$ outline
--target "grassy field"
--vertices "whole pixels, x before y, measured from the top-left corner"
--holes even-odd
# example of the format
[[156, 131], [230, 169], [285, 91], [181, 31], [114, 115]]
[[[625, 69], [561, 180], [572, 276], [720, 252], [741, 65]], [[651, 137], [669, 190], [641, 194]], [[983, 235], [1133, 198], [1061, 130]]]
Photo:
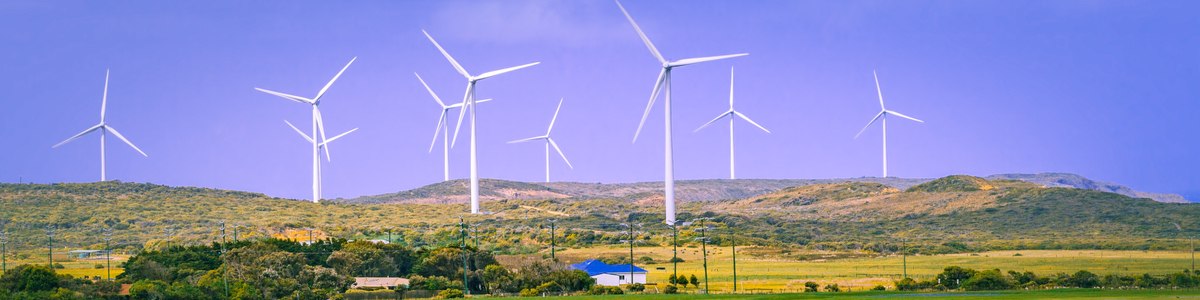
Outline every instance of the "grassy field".
[[[1040, 275], [1048, 275], [1061, 272], [1072, 273], [1083, 269], [1098, 274], [1162, 274], [1181, 271], [1191, 266], [1190, 253], [1163, 251], [1032, 250], [1028, 251], [1003, 251], [963, 254], [907, 257], [908, 276], [917, 279], [931, 279], [944, 268], [953, 265], [976, 269], [989, 269], [998, 268], [1002, 270], [1031, 271]], [[805, 281], [814, 281], [823, 286], [829, 283], [837, 283], [844, 289], [862, 292], [879, 284], [892, 288], [892, 281], [902, 278], [903, 264], [901, 256], [818, 259], [803, 261], [790, 258], [801, 253], [783, 253], [776, 249], [745, 247], [738, 249], [738, 282], [740, 291], [801, 291]], [[714, 292], [727, 292], [732, 290], [732, 256], [727, 248], [709, 248], [709, 287]], [[635, 259], [648, 255], [658, 263], [638, 266], [648, 268], [650, 282], [665, 282], [672, 270], [670, 247], [637, 247], [634, 252]], [[613, 246], [559, 251], [560, 259], [575, 261], [598, 257], [629, 256], [628, 248]], [[678, 264], [678, 274], [695, 275], [703, 282], [703, 266], [700, 248], [681, 247], [679, 256], [686, 261]], [[828, 256], [835, 257], [839, 253], [808, 252], [801, 254], [812, 257]]]
[[[55, 270], [59, 274], [64, 274], [76, 277], [93, 277], [98, 276], [105, 279], [108, 275], [107, 262], [103, 257], [92, 259], [85, 259], [67, 258], [67, 256], [56, 253], [54, 257], [56, 263], [61, 263], [64, 268]], [[7, 261], [7, 268], [11, 269], [19, 265], [26, 264], [40, 264], [45, 265], [47, 261], [44, 253], [26, 251], [21, 253], [25, 258], [22, 259], [10, 252]], [[112, 263], [111, 276], [115, 277], [123, 272], [121, 265], [128, 259], [128, 255], [118, 254], [112, 255]], [[96, 268], [97, 263], [103, 266], [100, 268]], [[1, 270], [0, 274], [4, 274]]]
[[576, 296], [571, 299], [643, 299], [647, 300], [670, 299], [736, 299], [740, 300], [763, 299], [878, 299], [901, 298], [948, 299], [983, 299], [994, 300], [1017, 299], [1200, 299], [1200, 290], [1110, 290], [1088, 289], [1058, 289], [1054, 290], [1016, 291], [969, 292], [918, 293], [884, 292], [819, 293], [775, 294], [697, 295], [653, 295], [649, 294], [639, 295], [583, 296]]

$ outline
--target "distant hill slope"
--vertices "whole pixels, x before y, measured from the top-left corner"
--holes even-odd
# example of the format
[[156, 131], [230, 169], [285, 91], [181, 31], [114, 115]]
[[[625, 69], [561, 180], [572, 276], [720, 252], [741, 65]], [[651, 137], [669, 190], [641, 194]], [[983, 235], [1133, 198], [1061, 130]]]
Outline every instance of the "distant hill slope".
[[[663, 184], [659, 182], [619, 183], [589, 183], [569, 182], [531, 183], [491, 179], [480, 179], [481, 198], [485, 201], [504, 199], [612, 199], [636, 202], [648, 202], [661, 201]], [[676, 194], [679, 200], [687, 202], [705, 202], [747, 198], [779, 191], [790, 187], [848, 182], [876, 183], [902, 190], [929, 182], [933, 179], [864, 177], [839, 179], [741, 179], [681, 180], [676, 182]], [[334, 200], [343, 203], [377, 204], [398, 203], [432, 204], [463, 203], [468, 202], [469, 189], [467, 179], [458, 179], [394, 193]], [[988, 176], [987, 180], [1016, 180], [1029, 182], [1048, 187], [1065, 187], [1115, 193], [1137, 198], [1149, 198], [1159, 202], [1182, 203], [1187, 202], [1182, 196], [1171, 194], [1159, 194], [1136, 191], [1124, 186], [1093, 181], [1078, 175], [1062, 173], [1043, 173], [1039, 174], [1005, 174]]]
[[1182, 196], [1177, 194], [1142, 192], [1134, 190], [1128, 187], [1112, 183], [1094, 181], [1079, 175], [1067, 173], [1039, 173], [1037, 174], [1001, 174], [989, 176], [986, 179], [993, 180], [1000, 179], [1019, 180], [1039, 184], [1048, 187], [1065, 187], [1098, 191], [1115, 193], [1136, 198], [1148, 198], [1159, 202], [1174, 203], [1188, 203], [1189, 201]]

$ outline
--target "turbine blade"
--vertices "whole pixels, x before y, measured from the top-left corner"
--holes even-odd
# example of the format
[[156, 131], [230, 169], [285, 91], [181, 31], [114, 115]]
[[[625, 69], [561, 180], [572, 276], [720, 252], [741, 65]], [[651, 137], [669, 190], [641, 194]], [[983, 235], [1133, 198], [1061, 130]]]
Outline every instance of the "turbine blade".
[[313, 100], [302, 97], [284, 93], [274, 91], [255, 87], [255, 90], [280, 97], [286, 99], [306, 104], [311, 104], [315, 102]]
[[637, 140], [648, 116], [650, 112], [664, 82], [667, 70], [665, 67], [660, 73], [653, 89], [648, 103], [640, 122], [632, 142], [634, 142]]
[[469, 73], [437, 42], [429, 33], [422, 29], [422, 31], [427, 37], [444, 56], [453, 66], [457, 72], [467, 78], [471, 77]]
[[444, 125], [447, 113], [447, 109], [443, 109], [441, 114], [439, 117], [437, 125], [433, 134], [433, 137], [428, 153], [431, 153], [433, 148], [436, 144], [438, 135]]
[[879, 100], [881, 106], [881, 110], [886, 110], [885, 105], [884, 107], [884, 102], [881, 91], [880, 85], [878, 80], [877, 71], [873, 70], [874, 79], [877, 87], [877, 91]]
[[661, 64], [667, 64], [667, 61], [656, 48], [642, 30], [623, 6], [618, 0], [614, 0], [622, 12], [626, 17], [647, 47], [655, 58], [658, 59]]
[[[456, 103], [445, 107], [448, 108], [459, 108], [463, 106], [463, 104], [461, 103]], [[476, 104], [487, 102], [492, 100], [494, 99], [489, 98], [487, 99], [475, 100]]]
[[308, 141], [309, 143], [313, 143], [314, 142], [312, 138], [289, 122], [290, 121], [284, 120], [287, 125], [293, 129], [302, 137]]
[[893, 114], [900, 117], [908, 119], [914, 121], [922, 123], [924, 123], [924, 121], [905, 115], [895, 111], [887, 110], [889, 111], [885, 111], [889, 114]]
[[881, 112], [877, 114], [874, 118], [872, 118], [866, 126], [864, 126], [862, 130], [855, 135], [855, 140], [858, 137], [870, 126], [881, 117], [883, 116], [885, 112], [881, 110]]
[[536, 136], [538, 137], [533, 137], [516, 140], [510, 141], [506, 143], [512, 144], [515, 143], [519, 143], [537, 140], [546, 139], [549, 137], [547, 136]]
[[540, 62], [534, 62], [518, 66], [497, 70], [486, 72], [478, 76], [474, 77], [475, 80], [480, 80], [502, 74], [521, 69], [540, 64]]
[[360, 128], [355, 128], [348, 131], [333, 137], [321, 143], [321, 146], [323, 146], [327, 147], [327, 144], [332, 142], [340, 138], [358, 130]]
[[551, 132], [556, 121], [557, 117], [562, 105], [563, 101], [566, 98], [560, 98], [560, 101], [553, 117], [547, 130], [546, 135], [549, 136], [550, 132]]
[[[318, 133], [320, 136], [321, 146], [324, 146], [324, 143], [329, 140], [326, 138], [326, 134], [323, 122], [323, 118], [318, 108], [314, 105], [315, 118], [317, 125], [318, 129]], [[325, 153], [327, 157], [327, 161], [331, 161], [331, 156], [328, 147], [325, 147]]]
[[727, 116], [734, 112], [731, 110], [722, 113], [708, 122], [699, 127], [692, 132], [697, 132], [707, 127], [726, 116]]
[[118, 138], [124, 142], [138, 152], [147, 158], [149, 156], [126, 138], [113, 127], [112, 126], [104, 125], [106, 130], [110, 131]]
[[107, 94], [109, 79], [109, 70], [106, 69], [106, 74], [104, 87], [103, 92], [102, 101], [102, 105], [100, 115], [100, 120], [103, 124], [105, 120], [106, 110]]
[[765, 132], [770, 133], [770, 131], [749, 118], [745, 115], [739, 112], [735, 111], [733, 111], [733, 115], [734, 114], [762, 130]]
[[731, 112], [734, 108], [734, 68], [732, 67], [731, 66], [730, 85], [729, 104]]
[[677, 67], [689, 65], [699, 63], [705, 62], [725, 59], [744, 56], [749, 55], [748, 53], [738, 53], [740, 54], [735, 54], [715, 56], [695, 58], [690, 58], [678, 60], [667, 64], [672, 67]]
[[52, 148], [56, 148], [67, 143], [79, 138], [104, 126], [105, 125], [101, 123], [84, 130], [81, 132], [59, 143], [52, 146]]
[[547, 137], [547, 141], [554, 147], [556, 151], [563, 159], [572, 170], [574, 168], [567, 158], [555, 141], [551, 138]]
[[443, 109], [447, 107], [446, 106], [442, 100], [440, 98], [427, 84], [418, 74], [414, 72], [414, 74], [425, 88], [428, 92], [434, 99]]
[[463, 100], [460, 106], [460, 113], [457, 122], [454, 135], [451, 141], [451, 147], [454, 147], [456, 144], [457, 138], [460, 132], [462, 126], [463, 120], [465, 116], [466, 110], [472, 108], [468, 106], [468, 101], [472, 91], [475, 82], [468, 81], [467, 87], [464, 93]]
[[313, 102], [319, 102], [322, 97], [332, 85], [357, 58], [358, 57], [353, 57], [322, 89], [321, 89], [313, 99]]

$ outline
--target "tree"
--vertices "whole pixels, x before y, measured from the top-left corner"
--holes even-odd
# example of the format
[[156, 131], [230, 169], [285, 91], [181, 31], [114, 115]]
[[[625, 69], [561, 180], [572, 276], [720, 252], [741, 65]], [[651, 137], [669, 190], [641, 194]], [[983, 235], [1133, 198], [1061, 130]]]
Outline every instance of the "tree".
[[165, 299], [169, 299], [167, 293], [167, 284], [160, 280], [143, 279], [132, 284], [129, 291], [131, 298], [138, 299], [156, 300]]
[[963, 268], [956, 266], [945, 267], [943, 272], [937, 276], [937, 278], [941, 284], [951, 289], [956, 289], [960, 287], [960, 284], [968, 279], [978, 271], [972, 270], [974, 269]]
[[38, 265], [21, 265], [4, 273], [0, 280], [0, 290], [6, 290], [16, 292], [27, 292], [50, 291], [60, 286], [60, 280], [57, 276], [54, 270], [46, 266]]
[[1072, 275], [1068, 281], [1070, 286], [1082, 288], [1090, 288], [1098, 286], [1100, 282], [1099, 277], [1095, 274], [1085, 270], [1080, 270]]
[[814, 282], [810, 281], [804, 283], [805, 288], [805, 292], [817, 292], [820, 285]]
[[967, 290], [971, 290], [975, 291], [980, 290], [1000, 290], [1011, 289], [1013, 286], [1011, 281], [1006, 276], [1002, 275], [998, 269], [988, 270], [976, 273], [962, 283], [962, 287]]
[[699, 287], [699, 283], [700, 283], [696, 275], [692, 274], [689, 279], [689, 282], [694, 286], [697, 288]]
[[835, 283], [830, 283], [832, 284], [827, 284], [824, 288], [826, 292], [841, 292], [840, 287], [839, 285]]

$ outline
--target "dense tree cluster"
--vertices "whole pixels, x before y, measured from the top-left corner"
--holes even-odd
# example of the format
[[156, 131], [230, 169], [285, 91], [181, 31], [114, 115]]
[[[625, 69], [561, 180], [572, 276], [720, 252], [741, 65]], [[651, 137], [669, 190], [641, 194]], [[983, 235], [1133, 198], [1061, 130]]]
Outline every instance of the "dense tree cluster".
[[1039, 276], [1029, 271], [1022, 272], [1012, 271], [1002, 272], [998, 269], [980, 271], [956, 266], [951, 266], [946, 268], [934, 278], [923, 282], [907, 278], [895, 282], [897, 289], [904, 291], [933, 290], [950, 290], [959, 289], [971, 291], [1067, 287], [1082, 288], [1189, 288], [1200, 287], [1200, 275], [1187, 269], [1182, 272], [1156, 276], [1148, 274], [1137, 276], [1112, 274], [1101, 276], [1082, 269], [1072, 274], [1059, 273], [1048, 276]]

